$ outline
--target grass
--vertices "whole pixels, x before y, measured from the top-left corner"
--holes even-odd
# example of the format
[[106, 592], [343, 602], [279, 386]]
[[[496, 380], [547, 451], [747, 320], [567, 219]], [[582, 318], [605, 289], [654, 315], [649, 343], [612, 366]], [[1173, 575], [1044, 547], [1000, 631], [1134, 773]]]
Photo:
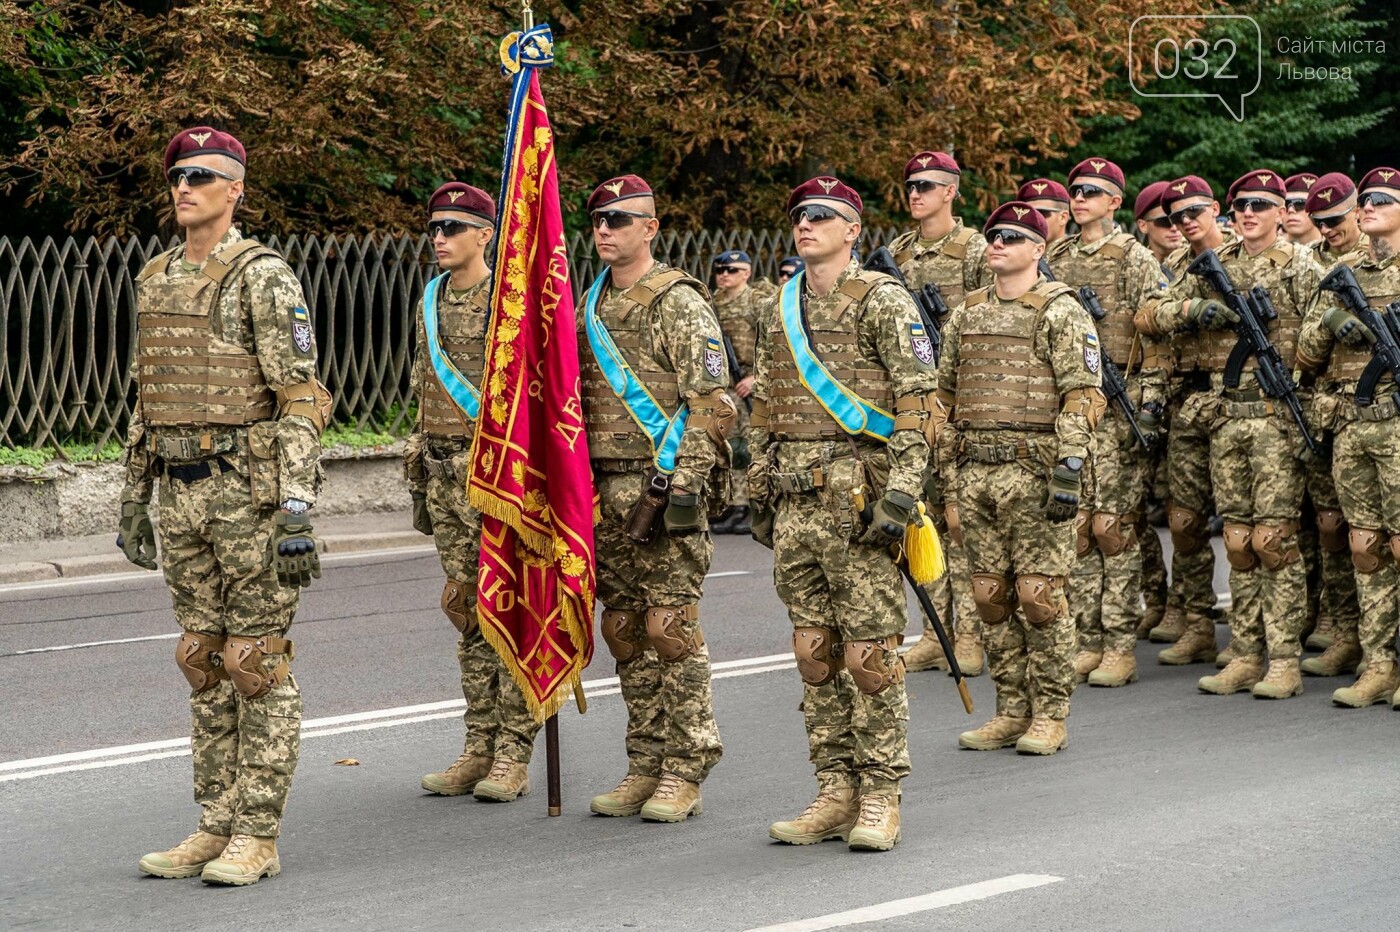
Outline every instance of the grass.
[[58, 457], [60, 449], [64, 460], [76, 463], [106, 463], [120, 460], [123, 452], [123, 444], [115, 439], [110, 439], [99, 448], [95, 443], [67, 442], [60, 444], [58, 450], [51, 446], [40, 448], [0, 448], [0, 466], [20, 466], [40, 468]]

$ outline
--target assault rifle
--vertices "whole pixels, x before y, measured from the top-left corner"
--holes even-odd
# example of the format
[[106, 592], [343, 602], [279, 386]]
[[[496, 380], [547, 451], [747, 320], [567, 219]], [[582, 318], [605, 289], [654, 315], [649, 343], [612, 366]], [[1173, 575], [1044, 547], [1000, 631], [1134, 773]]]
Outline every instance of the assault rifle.
[[1278, 318], [1266, 288], [1255, 284], [1247, 293], [1237, 289], [1213, 249], [1207, 249], [1191, 262], [1186, 271], [1203, 279], [1239, 317], [1237, 326], [1238, 341], [1227, 359], [1224, 380], [1227, 388], [1238, 388], [1245, 363], [1252, 355], [1256, 360], [1255, 377], [1264, 395], [1284, 402], [1301, 432], [1308, 450], [1316, 457], [1323, 452], [1308, 428], [1297, 393], [1297, 387], [1278, 350], [1269, 339], [1266, 329], [1268, 322]]
[[941, 339], [940, 322], [948, 316], [949, 309], [937, 286], [933, 284], [926, 284], [916, 291], [909, 288], [907, 281], [895, 262], [889, 248], [882, 246], [873, 252], [864, 264], [864, 269], [889, 275], [897, 280], [912, 295], [932, 347], [933, 362], [937, 366], [941, 353]]
[[[1107, 400], [1117, 406], [1128, 424], [1135, 438], [1145, 451], [1150, 452], [1153, 447], [1140, 428], [1134, 407], [1130, 398], [1126, 381], [1120, 369], [1108, 355], [1100, 340], [1100, 359], [1103, 372], [1103, 388]], [[1078, 300], [1097, 324], [1105, 318], [1106, 312], [1099, 301], [1095, 290], [1087, 285], [1078, 289]]]
[[[1394, 302], [1382, 310], [1373, 309], [1349, 266], [1339, 264], [1321, 280], [1320, 288], [1337, 294], [1346, 308], [1374, 333], [1375, 341], [1371, 348], [1373, 358], [1363, 371], [1356, 388], [1355, 401], [1359, 406], [1368, 406], [1374, 403], [1375, 390], [1380, 379], [1388, 374], [1396, 384], [1400, 386], [1400, 301]], [[1400, 389], [1391, 396], [1400, 406]]]
[[[728, 334], [722, 332], [723, 345], [726, 356], [728, 370], [731, 380], [736, 387], [743, 377], [736, 351]], [[752, 402], [750, 398], [743, 396], [742, 400], [746, 409], [751, 412], [752, 408]]]

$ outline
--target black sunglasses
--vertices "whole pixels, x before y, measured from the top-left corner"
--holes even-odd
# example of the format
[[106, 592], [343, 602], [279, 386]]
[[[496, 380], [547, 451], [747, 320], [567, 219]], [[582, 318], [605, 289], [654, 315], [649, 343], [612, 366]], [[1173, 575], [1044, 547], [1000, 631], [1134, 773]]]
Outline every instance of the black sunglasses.
[[1167, 214], [1147, 221], [1146, 222], [1159, 229], [1170, 229], [1173, 225], [1172, 219]]
[[1000, 241], [1004, 245], [1011, 246], [1030, 239], [1030, 236], [1026, 233], [1003, 228], [997, 228], [992, 231], [988, 237], [988, 242]]
[[233, 175], [203, 166], [181, 166], [172, 168], [167, 171], [167, 177], [171, 187], [178, 187], [182, 180], [190, 187], [198, 187], [210, 184], [217, 178], [232, 181], [237, 180]]
[[1290, 198], [1285, 200], [1285, 210], [1290, 213], [1303, 212], [1306, 198]]
[[1108, 192], [1104, 189], [1096, 186], [1085, 184], [1077, 184], [1069, 187], [1068, 192], [1071, 200], [1082, 196], [1085, 200], [1096, 198], [1107, 194]]
[[606, 225], [610, 229], [621, 229], [631, 226], [635, 219], [652, 219], [653, 215], [632, 211], [617, 209], [613, 210], [601, 210], [593, 212], [591, 216], [593, 229], [599, 229]]
[[854, 218], [849, 218], [834, 208], [818, 204], [808, 204], [795, 207], [789, 214], [791, 225], [795, 227], [805, 218], [813, 225], [823, 223], [839, 217], [849, 223], [856, 222]]
[[723, 274], [733, 274], [744, 270], [746, 267], [725, 265], [723, 266], [715, 266], [713, 270], [716, 275]]
[[1209, 208], [1210, 204], [1197, 204], [1173, 212], [1169, 215], [1169, 219], [1173, 225], [1180, 225], [1187, 220], [1194, 220]]
[[1358, 201], [1359, 206], [1381, 206], [1400, 203], [1400, 200], [1393, 196], [1377, 192], [1369, 192], [1361, 195]]
[[1251, 212], [1257, 214], [1280, 206], [1275, 202], [1262, 198], [1241, 197], [1234, 199], [1231, 203], [1232, 210], [1237, 213]]
[[450, 238], [468, 229], [487, 229], [487, 224], [455, 219], [439, 219], [430, 221], [427, 225], [427, 232], [430, 239], [434, 238], [440, 231], [445, 237]]
[[924, 179], [912, 179], [905, 182], [906, 193], [910, 195], [917, 193], [923, 194], [940, 187], [950, 187], [952, 183], [947, 183]]
[[1048, 219], [1060, 213], [1064, 213], [1064, 209], [1060, 208], [1036, 208], [1037, 212], [1041, 214], [1043, 217]]
[[1315, 215], [1310, 215], [1310, 218], [1314, 224], [1323, 229], [1332, 229], [1339, 225], [1356, 207], [1353, 206], [1339, 214], [1325, 217], [1319, 217]]

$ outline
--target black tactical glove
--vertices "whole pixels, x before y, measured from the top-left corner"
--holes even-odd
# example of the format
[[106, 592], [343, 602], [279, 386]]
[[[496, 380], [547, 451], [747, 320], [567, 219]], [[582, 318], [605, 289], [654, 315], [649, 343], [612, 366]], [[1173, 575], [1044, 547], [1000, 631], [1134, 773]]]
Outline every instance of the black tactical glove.
[[1221, 330], [1233, 328], [1240, 320], [1238, 313], [1221, 302], [1211, 299], [1197, 298], [1191, 300], [1187, 313], [1188, 318], [1200, 328], [1210, 330]]
[[891, 488], [875, 504], [868, 517], [863, 514], [868, 526], [865, 532], [860, 539], [860, 543], [885, 548], [903, 541], [905, 532], [916, 503], [914, 498], [906, 493]]
[[1074, 518], [1078, 510], [1080, 499], [1083, 460], [1077, 457], [1067, 457], [1054, 467], [1049, 485], [1045, 509], [1046, 516], [1052, 523], [1061, 523]]
[[1349, 311], [1344, 308], [1333, 305], [1329, 307], [1322, 313], [1321, 324], [1334, 334], [1338, 341], [1350, 347], [1357, 348], [1374, 345], [1376, 337], [1372, 329]]
[[157, 549], [153, 526], [148, 514], [148, 504], [134, 501], [122, 501], [121, 506], [121, 514], [116, 544], [124, 553], [127, 559], [134, 564], [148, 570], [156, 570]]
[[289, 588], [309, 587], [312, 578], [321, 578], [320, 563], [309, 517], [305, 514], [293, 514], [283, 510], [276, 513], [273, 532], [271, 537], [272, 563], [280, 585]]
[[771, 550], [774, 546], [774, 533], [775, 513], [771, 508], [751, 505], [750, 512], [750, 533], [754, 540]]
[[433, 536], [433, 524], [430, 512], [427, 505], [425, 492], [417, 491], [411, 491], [412, 503], [412, 527], [424, 535]]
[[1161, 442], [1163, 409], [1161, 403], [1156, 401], [1143, 404], [1137, 412], [1138, 425], [1151, 450], [1159, 449]]
[[753, 462], [747, 438], [740, 436], [730, 442], [732, 456], [731, 463], [733, 469], [747, 469]]
[[703, 528], [698, 506], [698, 494], [673, 489], [669, 496], [667, 506], [663, 518], [667, 533], [673, 537], [697, 532]]

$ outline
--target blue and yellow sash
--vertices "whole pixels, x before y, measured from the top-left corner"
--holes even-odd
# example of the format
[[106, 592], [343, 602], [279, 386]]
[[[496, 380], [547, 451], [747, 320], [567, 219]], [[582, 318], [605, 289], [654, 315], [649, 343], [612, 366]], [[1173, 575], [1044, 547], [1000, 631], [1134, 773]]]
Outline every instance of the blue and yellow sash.
[[424, 295], [424, 319], [429, 357], [436, 376], [450, 398], [461, 408], [468, 418], [474, 421], [480, 416], [480, 391], [464, 376], [457, 369], [441, 345], [439, 336], [438, 317], [439, 291], [444, 281], [449, 277], [446, 272], [428, 282]]
[[813, 352], [801, 316], [801, 295], [805, 280], [805, 270], [798, 273], [783, 286], [780, 299], [780, 314], [784, 333], [793, 356], [801, 382], [817, 401], [848, 434], [869, 436], [887, 442], [894, 431], [894, 418], [892, 414], [870, 404], [836, 379]]
[[683, 436], [688, 407], [683, 401], [674, 415], [668, 416], [636, 375], [597, 314], [598, 303], [610, 277], [610, 270], [604, 269], [589, 289], [585, 301], [585, 322], [591, 350], [607, 382], [633, 419], [648, 437], [652, 445], [654, 462], [658, 471], [666, 475], [674, 473], [677, 452]]

